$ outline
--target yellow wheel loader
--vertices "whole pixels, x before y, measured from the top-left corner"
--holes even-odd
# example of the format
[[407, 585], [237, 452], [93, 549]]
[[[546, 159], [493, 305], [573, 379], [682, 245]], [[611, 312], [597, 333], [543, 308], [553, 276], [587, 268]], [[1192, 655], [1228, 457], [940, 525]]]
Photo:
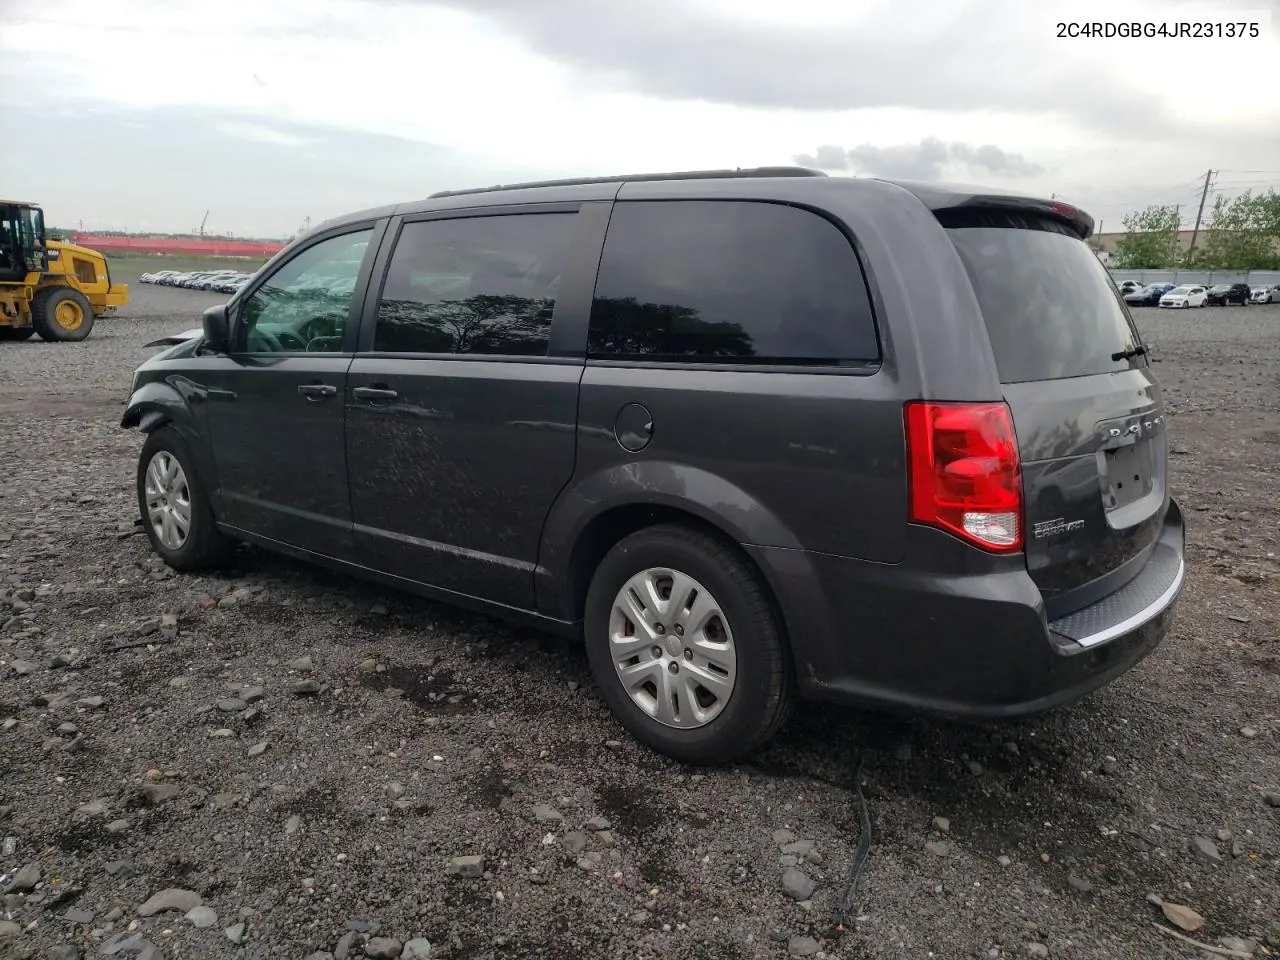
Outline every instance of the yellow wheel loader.
[[127, 284], [112, 284], [105, 255], [95, 250], [46, 238], [42, 209], [36, 204], [0, 200], [0, 340], [24, 340], [36, 333], [45, 341], [71, 342], [84, 340], [91, 332], [95, 319], [109, 314], [128, 302]]

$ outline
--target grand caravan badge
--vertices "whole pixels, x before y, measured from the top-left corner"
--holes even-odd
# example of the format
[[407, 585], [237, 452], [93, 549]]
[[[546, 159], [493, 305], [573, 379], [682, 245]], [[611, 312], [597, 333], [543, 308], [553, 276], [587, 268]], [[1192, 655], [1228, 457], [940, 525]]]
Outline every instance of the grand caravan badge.
[[1038, 539], [1061, 536], [1083, 528], [1084, 520], [1074, 520], [1069, 522], [1064, 518], [1060, 517], [1051, 520], [1035, 523], [1032, 528], [1033, 536]]

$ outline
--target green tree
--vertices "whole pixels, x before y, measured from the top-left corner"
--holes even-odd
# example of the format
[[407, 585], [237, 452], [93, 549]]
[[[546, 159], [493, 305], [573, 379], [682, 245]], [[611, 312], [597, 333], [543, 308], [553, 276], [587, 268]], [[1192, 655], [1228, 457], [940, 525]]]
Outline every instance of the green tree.
[[1231, 198], [1221, 194], [1216, 198], [1208, 222], [1203, 251], [1197, 253], [1196, 261], [1198, 266], [1216, 270], [1242, 271], [1280, 268], [1280, 196], [1270, 189], [1266, 194], [1255, 195], [1250, 190]]
[[1142, 210], [1126, 215], [1123, 219], [1125, 232], [1117, 241], [1114, 264], [1121, 269], [1154, 269], [1172, 267], [1175, 257], [1175, 249], [1180, 222], [1180, 216], [1177, 206], [1152, 205]]
[[1261, 229], [1275, 241], [1280, 242], [1280, 194], [1273, 188], [1269, 188], [1265, 194], [1261, 194], [1257, 198], [1260, 225]]

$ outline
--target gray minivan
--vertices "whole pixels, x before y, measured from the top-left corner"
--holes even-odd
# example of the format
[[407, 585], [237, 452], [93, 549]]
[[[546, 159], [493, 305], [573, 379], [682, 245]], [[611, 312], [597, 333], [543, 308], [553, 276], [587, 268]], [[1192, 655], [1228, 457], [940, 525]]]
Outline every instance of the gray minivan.
[[978, 719], [1034, 714], [1086, 694], [1132, 667], [1166, 635], [1184, 574], [1183, 514], [1169, 493], [1165, 401], [1124, 301], [1088, 244], [1090, 216], [1065, 203], [982, 189], [831, 177], [795, 167], [563, 180], [448, 193], [334, 219], [290, 244], [231, 299], [137, 370], [122, 424], [145, 433], [137, 473], [138, 503], [154, 550], [178, 571], [224, 564], [239, 540], [464, 606], [582, 638], [601, 696], [636, 738], [681, 761], [725, 762], [773, 735], [795, 697]]

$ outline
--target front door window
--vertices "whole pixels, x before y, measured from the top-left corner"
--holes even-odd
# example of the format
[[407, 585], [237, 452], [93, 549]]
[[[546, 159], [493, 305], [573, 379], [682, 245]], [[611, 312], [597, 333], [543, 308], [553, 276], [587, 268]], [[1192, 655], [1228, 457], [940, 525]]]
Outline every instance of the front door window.
[[283, 265], [243, 302], [236, 330], [234, 352], [240, 354], [337, 353], [343, 350], [357, 278], [372, 234], [372, 228], [328, 238], [304, 250]]

